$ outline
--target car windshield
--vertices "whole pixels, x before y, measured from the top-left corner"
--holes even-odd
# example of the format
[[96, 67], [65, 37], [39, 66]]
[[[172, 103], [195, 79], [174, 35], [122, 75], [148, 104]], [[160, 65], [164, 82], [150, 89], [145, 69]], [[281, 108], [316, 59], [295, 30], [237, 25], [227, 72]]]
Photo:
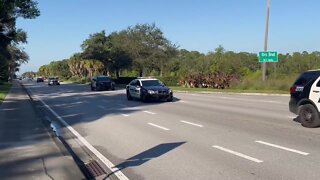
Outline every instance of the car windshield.
[[145, 80], [143, 81], [142, 82], [142, 86], [146, 87], [155, 86], [163, 86], [163, 82], [162, 84], [159, 80]]
[[100, 81], [110, 81], [110, 78], [108, 77], [97, 77], [97, 80]]

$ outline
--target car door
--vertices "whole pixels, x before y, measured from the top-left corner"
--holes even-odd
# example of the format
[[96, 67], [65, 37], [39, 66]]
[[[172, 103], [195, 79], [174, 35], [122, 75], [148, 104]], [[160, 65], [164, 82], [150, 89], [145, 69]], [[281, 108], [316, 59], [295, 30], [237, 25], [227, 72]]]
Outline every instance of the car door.
[[129, 85], [129, 92], [132, 97], [137, 97], [136, 94], [136, 90], [137, 80], [132, 81]]
[[320, 76], [319, 76], [316, 81], [312, 84], [310, 92], [309, 99], [312, 100], [317, 107], [318, 110], [320, 110]]
[[136, 98], [140, 98], [141, 84], [139, 80], [137, 80], [135, 87], [135, 96]]

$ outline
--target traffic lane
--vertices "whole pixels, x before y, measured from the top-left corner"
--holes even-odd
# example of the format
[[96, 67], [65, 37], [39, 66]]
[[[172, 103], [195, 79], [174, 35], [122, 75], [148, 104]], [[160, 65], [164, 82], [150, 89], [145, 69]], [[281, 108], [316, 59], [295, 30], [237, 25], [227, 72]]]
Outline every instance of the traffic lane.
[[[131, 115], [129, 120], [124, 122], [123, 127], [119, 128], [129, 133], [125, 139], [129, 139], [134, 133], [127, 130], [127, 127], [135, 127], [138, 123], [142, 126], [137, 128], [137, 132], [146, 131], [150, 131], [142, 127], [147, 125], [147, 122], [151, 121], [156, 124], [170, 128], [170, 133], [174, 134], [174, 137], [185, 138], [187, 142], [192, 142], [198, 148], [195, 152], [203, 154], [206, 156], [215, 156], [211, 154], [206, 154], [198, 151], [204, 147], [210, 147], [214, 144], [222, 145], [233, 149], [253, 155], [257, 157], [262, 157], [268, 160], [263, 170], [258, 169], [254, 166], [251, 171], [254, 174], [259, 175], [270, 172], [263, 177], [273, 177], [270, 179], [277, 179], [280, 175], [292, 179], [296, 178], [301, 179], [301, 175], [289, 174], [282, 175], [284, 172], [290, 169], [294, 169], [298, 166], [293, 162], [296, 162], [297, 157], [289, 153], [285, 153], [281, 154], [281, 152], [268, 150], [262, 151], [266, 148], [253, 143], [255, 142], [249, 138], [253, 135], [249, 134], [243, 138], [242, 133], [235, 133], [231, 135], [225, 132], [220, 132], [221, 128], [217, 127], [212, 131], [212, 129], [208, 132], [215, 132], [215, 134], [210, 133], [207, 135], [203, 135], [200, 139], [195, 139], [197, 132], [194, 128], [192, 131], [180, 131], [185, 129], [181, 126], [176, 128], [171, 124], [166, 123], [160, 119], [165, 119], [172, 122], [174, 120], [167, 117], [163, 117], [155, 118], [161, 115], [161, 113], [152, 114], [140, 112], [142, 113], [138, 116]], [[227, 165], [223, 162], [218, 162], [231, 168], [230, 172], [226, 170], [225, 171], [229, 173], [235, 172], [242, 173], [241, 178], [249, 179], [251, 174], [247, 172], [248, 165], [244, 165], [247, 161], [239, 159], [229, 155], [222, 153], [228, 162]], [[140, 143], [135, 140], [140, 138], [134, 137], [131, 141], [137, 142], [138, 147], [144, 144], [145, 140], [144, 135], [140, 135], [142, 140]], [[289, 165], [276, 167], [272, 164], [276, 163], [280, 164], [284, 161], [290, 162], [293, 161]], [[315, 161], [317, 160], [311, 161], [306, 160], [306, 162], [312, 162], [307, 166], [313, 167], [317, 167]], [[153, 135], [157, 132], [156, 128], [155, 130], [147, 133], [147, 136]], [[113, 148], [118, 148], [116, 143], [107, 148], [109, 150]], [[310, 169], [309, 177], [312, 178], [314, 174], [312, 174], [314, 169]], [[115, 153], [126, 148], [121, 147], [120, 149], [111, 151]], [[151, 169], [141, 170], [143, 175], [143, 171], [148, 172], [155, 169]], [[202, 134], [205, 130], [199, 130], [198, 135]], [[251, 144], [254, 144], [255, 148], [248, 148], [247, 145], [254, 146]], [[201, 162], [208, 160], [206, 159], [197, 159]], [[221, 177], [216, 174], [211, 177]], [[119, 129], [112, 125], [112, 129]], [[128, 124], [128, 122], [135, 122], [132, 124]], [[189, 132], [193, 132], [191, 137]], [[210, 172], [200, 172], [206, 174]], [[144, 119], [145, 124], [141, 123]], [[95, 143], [100, 144], [104, 141]], [[124, 121], [115, 121], [117, 123]], [[96, 140], [94, 136], [92, 141]], [[243, 165], [246, 168], [242, 170]], [[112, 131], [108, 131], [108, 133], [112, 133]], [[206, 152], [206, 148], [202, 149]], [[186, 156], [190, 159], [190, 155]], [[242, 163], [237, 162], [242, 160]], [[236, 163], [240, 166], [235, 166]], [[229, 138], [231, 141], [227, 142]], [[109, 142], [112, 140], [105, 140]], [[234, 143], [234, 141], [238, 142], [240, 143]], [[130, 147], [134, 146], [132, 143]], [[140, 171], [136, 169], [134, 170], [140, 172]], [[216, 137], [214, 138], [208, 138], [209, 137]], [[101, 128], [101, 125], [97, 126]], [[233, 138], [237, 136], [237, 139]], [[126, 144], [125, 142], [120, 144]]]
[[[285, 124], [291, 123], [290, 119], [296, 116], [289, 112], [287, 105], [276, 104], [270, 103], [258, 103], [242, 101], [236, 101], [224, 99], [221, 99], [217, 97], [195, 98], [191, 98], [186, 95], [179, 96], [180, 101], [177, 101], [178, 105], [178, 110], [177, 112], [169, 108], [168, 111], [173, 113], [182, 114], [191, 112], [191, 115], [194, 115], [193, 111], [194, 112], [201, 115], [201, 114], [205, 115], [207, 114], [212, 117], [208, 111], [212, 111], [219, 114], [227, 116], [232, 113], [236, 114], [238, 116], [244, 116], [248, 117], [259, 118], [266, 123], [270, 123], [270, 121], [274, 121], [278, 123]], [[183, 108], [187, 107], [191, 110], [185, 112]], [[162, 104], [154, 107], [162, 107], [167, 105]], [[278, 122], [280, 120], [283, 122]], [[180, 112], [179, 110], [180, 106]]]
[[[100, 119], [94, 123], [78, 124], [79, 127], [85, 129], [86, 137], [91, 143], [91, 141], [99, 139], [99, 137], [112, 137], [110, 134], [106, 136], [106, 132], [114, 132], [116, 128], [113, 126], [109, 124], [110, 122], [110, 118], [106, 118], [106, 122], [108, 122], [107, 126], [98, 123], [104, 123], [103, 119]], [[145, 139], [141, 138], [142, 137], [146, 137], [150, 136], [151, 133], [155, 133], [154, 132], [153, 130], [149, 132], [145, 134], [144, 134], [138, 138], [133, 138], [136, 139], [143, 139], [143, 141], [137, 146], [140, 147], [144, 147], [141, 145], [145, 144]], [[119, 136], [119, 132], [117, 133], [116, 131], [116, 137], [122, 137], [116, 141], [117, 144], [123, 139], [127, 139], [136, 133], [129, 133], [129, 136], [126, 138]], [[158, 177], [154, 179], [160, 179], [158, 178], [163, 177], [165, 176], [161, 173], [157, 174], [158, 173], [152, 173], [149, 179], [152, 179], [152, 177]], [[102, 133], [101, 135], [97, 134], [98, 129], [102, 127], [111, 127], [110, 131], [106, 130], [106, 128], [102, 128]], [[90, 130], [90, 125], [93, 125], [92, 124], [96, 125], [97, 123], [99, 128], [93, 128], [93, 133], [88, 133]], [[103, 142], [97, 143], [96, 147], [101, 151], [102, 148], [103, 150], [103, 146], [101, 146], [105, 140], [101, 141]], [[172, 144], [172, 143], [170, 140], [169, 143], [161, 143], [162, 142], [157, 143], [154, 147], [158, 147], [159, 144], [160, 146], [163, 144], [166, 146], [168, 144]], [[163, 165], [159, 165], [161, 166], [156, 168], [151, 168], [151, 172], [156, 171], [162, 167], [163, 170]], [[165, 173], [168, 174], [168, 178], [170, 178], [174, 177], [174, 172], [170, 173]], [[111, 150], [110, 149], [112, 150], [112, 147], [118, 147], [119, 145], [113, 145], [105, 149]], [[126, 132], [130, 132], [130, 131], [124, 128], [120, 128], [120, 130]], [[182, 172], [180, 180], [182, 178], [189, 178], [185, 176], [184, 177], [185, 173], [183, 173]], [[197, 177], [194, 173], [193, 175], [194, 179], [195, 179], [199, 178], [200, 174]], [[164, 163], [168, 162], [171, 158], [163, 160]], [[191, 169], [186, 172], [192, 172], [193, 167], [191, 165]], [[93, 134], [93, 140], [90, 140], [90, 135]], [[141, 131], [141, 127], [137, 128], [138, 133], [139, 132]], [[128, 127], [128, 122], [126, 122], [124, 127]], [[169, 172], [169, 169], [167, 169], [162, 172]], [[173, 144], [179, 143], [180, 141], [176, 142], [173, 142]], [[115, 151], [118, 155], [119, 149]], [[147, 148], [149, 147], [145, 147], [146, 151], [149, 152]], [[120, 166], [122, 163], [122, 161], [119, 161]], [[109, 139], [108, 144], [110, 144], [111, 140], [110, 141]], [[167, 167], [170, 165], [166, 164], [165, 166]], [[142, 170], [141, 173], [145, 172], [146, 171]], [[174, 139], [172, 138], [167, 138], [171, 140]], [[137, 140], [132, 140], [133, 143]], [[119, 148], [122, 149], [129, 149], [127, 148]], [[199, 163], [203, 164], [200, 160]], [[119, 143], [121, 144], [125, 144], [127, 143]], [[177, 164], [177, 166], [182, 166], [178, 164]], [[204, 173], [207, 175], [208, 177], [208, 173]], [[79, 120], [78, 116], [76, 119]], [[133, 175], [133, 177], [135, 173], [134, 171]], [[154, 141], [154, 138], [151, 140]], [[59, 107], [61, 106], [57, 106], [55, 107]], [[187, 156], [191, 156], [190, 154]], [[131, 156], [127, 156], [125, 157], [129, 157]], [[151, 165], [151, 167], [155, 167], [153, 166]], [[207, 166], [205, 167], [209, 167], [211, 166]], [[162, 137], [163, 135], [159, 136]], [[186, 159], [185, 156], [184, 159]], [[61, 108], [64, 109], [66, 108]], [[167, 142], [169, 141], [164, 141]], [[113, 161], [116, 162], [118, 161]], [[138, 163], [139, 164], [142, 162]]]
[[[93, 131], [85, 138], [101, 152], [119, 166], [127, 159], [128, 167], [122, 170], [132, 178], [132, 174], [137, 174], [147, 179], [203, 179], [221, 177], [226, 177], [226, 174], [236, 174], [241, 176], [241, 178], [250, 179], [251, 175], [244, 171], [238, 170], [238, 167], [232, 168], [228, 167], [233, 163], [228, 164], [222, 163], [225, 159], [220, 158], [220, 155], [216, 156], [212, 153], [210, 146], [206, 146], [200, 147], [196, 144], [186, 141], [184, 137], [172, 135], [173, 131], [165, 131], [148, 125], [148, 122], [154, 118], [150, 118], [151, 114], [141, 112], [141, 114], [131, 115], [129, 119], [121, 116], [110, 118], [101, 119], [95, 123], [86, 124], [87, 131]], [[165, 151], [165, 155], [157, 151], [157, 147], [162, 146], [170, 146], [171, 143], [176, 144], [187, 142], [169, 152]], [[131, 175], [130, 169], [134, 170]], [[222, 175], [221, 172], [227, 173]], [[151, 155], [156, 154], [155, 157]]]
[[175, 92], [175, 95], [184, 95], [196, 97], [207, 97], [220, 96], [234, 98], [234, 99], [261, 100], [267, 102], [282, 102], [286, 103], [289, 99], [290, 97], [289, 93], [287, 94], [278, 95], [268, 94], [250, 93], [228, 93], [220, 92], [206, 93], [188, 92], [187, 93], [183, 92]]
[[[96, 123], [86, 123], [84, 132], [87, 132], [87, 135], [86, 135], [89, 140], [89, 134], [94, 134], [97, 132], [97, 128], [93, 128], [94, 133], [88, 133], [88, 131], [90, 131], [88, 127], [91, 124], [95, 124], [104, 122], [104, 121], [100, 119], [99, 121], [96, 121]], [[139, 137], [144, 141], [140, 143], [139, 144], [138, 148], [139, 147], [145, 143], [145, 139], [140, 137], [145, 137], [150, 136], [151, 133], [154, 133], [154, 130], [151, 131]], [[102, 135], [93, 135], [93, 140], [96, 140], [98, 136], [99, 137], [113, 137], [111, 136], [103, 136], [104, 133], [105, 135], [106, 130], [107, 129], [103, 128], [103, 132]], [[111, 131], [106, 131], [109, 132], [113, 132], [115, 128], [115, 126], [110, 126], [111, 127]], [[124, 130], [126, 126], [127, 128], [129, 124], [125, 123], [125, 127], [119, 129]], [[104, 126], [99, 124], [98, 127], [109, 127], [109, 126]], [[116, 140], [116, 143], [119, 143], [120, 140], [123, 139], [123, 138]], [[137, 127], [138, 132], [142, 131], [140, 126], [138, 129]], [[108, 123], [110, 123], [110, 118], [106, 118]], [[108, 150], [112, 148], [111, 147], [118, 147], [115, 145], [110, 147], [108, 149]], [[119, 137], [119, 133], [116, 133], [116, 137]], [[135, 133], [129, 133], [130, 137]], [[191, 169], [187, 171], [192, 173], [192, 169]], [[203, 164], [202, 160], [200, 160], [199, 163]], [[57, 107], [55, 108], [60, 107], [58, 102], [58, 106], [54, 106]], [[79, 120], [79, 117], [75, 118], [76, 117], [72, 117]], [[186, 178], [188, 177], [182, 176], [182, 178]], [[160, 177], [164, 177], [163, 176], [164, 175], [158, 174], [161, 175]], [[140, 103], [138, 102], [131, 102], [134, 103]], [[64, 108], [60, 108], [65, 110], [65, 106]], [[98, 145], [101, 145], [101, 143], [98, 143]], [[192, 155], [188, 155], [189, 158]], [[159, 168], [155, 168], [157, 169], [161, 168], [161, 165]], [[207, 173], [203, 173], [207, 175], [209, 174]], [[216, 175], [212, 177], [217, 177], [217, 175]], [[193, 176], [196, 177], [197, 178], [200, 176]], [[122, 149], [126, 149], [124, 148], [119, 148]], [[171, 177], [172, 177], [172, 175], [168, 176]], [[111, 142], [110, 140], [107, 142]], [[122, 143], [120, 144], [124, 144], [126, 143]], [[211, 166], [207, 166], [205, 167], [209, 167]], [[159, 136], [162, 137], [163, 135]], [[119, 150], [115, 151], [118, 152]], [[245, 175], [241, 176], [244, 177]], [[117, 123], [119, 123], [118, 120]], [[129, 139], [127, 138], [125, 138], [125, 139]], [[168, 160], [164, 161], [167, 162], [167, 161]], [[180, 164], [176, 165], [179, 166], [179, 165]], [[66, 100], [65, 97], [64, 99]], [[136, 139], [138, 138], [133, 138]], [[168, 138], [171, 139], [173, 138]], [[77, 109], [79, 109], [78, 107]], [[71, 117], [73, 116], [69, 116]], [[131, 125], [130, 127], [132, 127]], [[129, 130], [128, 132], [130, 132]], [[143, 170], [142, 172], [144, 172]], [[126, 133], [126, 130], [125, 131]], [[154, 169], [153, 170], [154, 172]], [[167, 170], [166, 171], [167, 173]], [[239, 175], [239, 172], [238, 173]]]
[[[275, 177], [292, 177], [289, 179], [301, 179], [303, 176], [293, 173], [283, 176], [282, 172], [290, 172], [290, 170], [295, 169], [299, 172], [299, 168], [309, 168], [309, 178], [313, 180], [316, 174], [314, 173], [315, 169], [309, 167], [318, 167], [319, 157], [313, 154], [317, 154], [318, 148], [316, 144], [319, 144], [319, 138], [316, 137], [310, 141], [310, 133], [296, 132], [297, 129], [288, 129], [288, 127], [281, 129], [267, 128], [267, 126], [261, 128], [256, 131], [252, 131], [245, 129], [240, 133], [236, 125], [234, 129], [227, 128], [226, 126], [222, 127], [217, 123], [215, 128], [208, 129], [207, 134], [203, 134], [203, 136], [197, 139], [191, 139], [195, 136], [195, 132], [199, 129], [192, 129], [179, 135], [179, 137], [187, 137], [187, 141], [199, 142], [199, 139], [205, 139], [208, 137], [217, 137], [222, 140], [216, 144], [224, 144], [228, 147], [234, 148], [244, 152], [268, 159], [268, 168], [265, 169], [265, 172], [276, 172], [278, 176]], [[312, 156], [299, 160], [300, 164], [297, 164], [297, 161], [300, 157], [290, 152], [275, 149], [270, 150], [254, 142], [261, 139], [266, 140], [269, 142], [276, 143], [288, 147], [293, 147], [311, 152]], [[161, 112], [153, 109], [149, 111], [157, 114], [151, 118], [156, 122], [172, 130], [183, 128], [176, 120], [180, 117], [173, 117], [172, 114], [164, 117], [163, 114], [167, 114], [167, 111]], [[286, 166], [281, 166], [283, 161], [289, 162]], [[190, 119], [189, 122], [195, 122], [197, 118], [193, 119]], [[269, 137], [263, 136], [265, 130]], [[192, 112], [192, 110], [184, 109], [185, 112]], [[275, 163], [280, 164], [279, 167], [272, 165]], [[183, 119], [190, 117], [189, 113]], [[205, 132], [205, 128], [198, 131]], [[187, 136], [192, 132], [193, 132], [191, 137]], [[167, 109], [174, 109], [172, 106]], [[304, 128], [299, 126], [299, 130]], [[278, 127], [276, 123], [274, 127]], [[290, 132], [288, 136], [287, 130]], [[215, 135], [211, 133], [215, 131]], [[262, 131], [262, 135], [258, 134]], [[157, 119], [158, 116], [163, 115]]]
[[[219, 126], [219, 129], [225, 129], [231, 132], [235, 132], [240, 131], [244, 133], [250, 132], [251, 136], [259, 135], [257, 139], [261, 138], [270, 139], [281, 139], [285, 142], [291, 142], [289, 141], [299, 142], [301, 147], [305, 146], [308, 141], [311, 149], [314, 149], [314, 145], [318, 143], [319, 135], [320, 133], [318, 129], [310, 129], [302, 127], [299, 123], [292, 121], [292, 119], [280, 113], [276, 113], [272, 111], [261, 114], [252, 114], [248, 115], [240, 110], [232, 110], [238, 108], [242, 109], [243, 103], [237, 105], [233, 102], [232, 109], [228, 106], [223, 105], [224, 108], [213, 106], [209, 104], [205, 105], [202, 101], [200, 106], [196, 101], [187, 105], [184, 103], [171, 103], [167, 104], [167, 107], [161, 106], [154, 106], [149, 110], [167, 117], [160, 118], [159, 121], [166, 121], [171, 124], [170, 118], [179, 121], [186, 121], [205, 126], [208, 128]], [[251, 112], [261, 112], [251, 107], [250, 107]], [[317, 141], [315, 142], [310, 141], [310, 138]], [[243, 111], [250, 108], [244, 108]], [[258, 108], [261, 106], [256, 106], [254, 107]], [[216, 131], [216, 129], [212, 129], [212, 131]]]

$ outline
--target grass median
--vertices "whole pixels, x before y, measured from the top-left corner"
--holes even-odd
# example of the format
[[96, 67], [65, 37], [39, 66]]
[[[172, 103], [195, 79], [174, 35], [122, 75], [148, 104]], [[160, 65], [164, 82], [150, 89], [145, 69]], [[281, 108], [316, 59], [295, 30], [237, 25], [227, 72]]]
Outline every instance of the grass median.
[[0, 105], [4, 100], [12, 85], [11, 83], [1, 82], [0, 83]]

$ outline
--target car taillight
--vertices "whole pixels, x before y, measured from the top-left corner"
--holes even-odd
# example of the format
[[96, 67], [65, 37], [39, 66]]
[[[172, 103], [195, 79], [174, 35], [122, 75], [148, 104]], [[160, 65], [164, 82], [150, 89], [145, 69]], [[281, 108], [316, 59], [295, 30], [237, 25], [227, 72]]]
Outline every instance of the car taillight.
[[292, 93], [296, 92], [296, 87], [295, 86], [290, 88], [290, 93]]
[[290, 88], [290, 93], [301, 92], [304, 90], [304, 86], [294, 86]]

